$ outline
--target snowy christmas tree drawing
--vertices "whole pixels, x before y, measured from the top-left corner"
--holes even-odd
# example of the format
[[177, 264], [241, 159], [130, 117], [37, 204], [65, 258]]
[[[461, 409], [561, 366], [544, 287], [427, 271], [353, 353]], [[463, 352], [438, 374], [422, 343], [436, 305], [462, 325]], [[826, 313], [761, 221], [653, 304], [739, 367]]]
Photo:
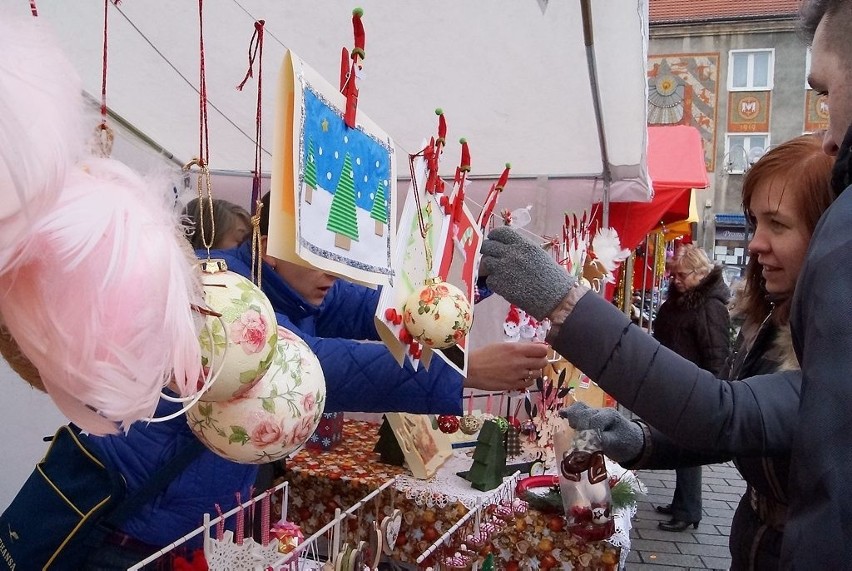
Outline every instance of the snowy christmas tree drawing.
[[317, 176], [316, 161], [314, 153], [313, 139], [311, 138], [309, 141], [305, 166], [305, 172], [304, 179], [305, 185], [304, 194], [305, 202], [311, 205], [313, 198], [313, 190], [317, 188]]
[[346, 153], [343, 167], [330, 208], [327, 226], [328, 230], [335, 233], [335, 246], [344, 250], [350, 250], [352, 240], [358, 241], [359, 237], [355, 196], [354, 174], [350, 154]]
[[370, 216], [375, 222], [375, 234], [378, 236], [383, 236], [384, 232], [384, 228], [388, 222], [387, 201], [383, 181], [379, 181], [376, 191], [375, 197], [371, 211]]

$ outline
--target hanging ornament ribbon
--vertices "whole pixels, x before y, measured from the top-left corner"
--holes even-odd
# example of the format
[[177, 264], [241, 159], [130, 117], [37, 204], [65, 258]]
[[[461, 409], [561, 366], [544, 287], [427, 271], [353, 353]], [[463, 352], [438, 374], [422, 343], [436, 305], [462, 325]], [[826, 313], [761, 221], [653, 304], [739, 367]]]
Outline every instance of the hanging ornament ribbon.
[[420, 196], [414, 164], [416, 158], [425, 155], [425, 150], [413, 155], [409, 155], [409, 161], [410, 173], [412, 184], [412, 190], [414, 194], [419, 230], [423, 240], [427, 273], [428, 277], [432, 277], [433, 267], [433, 261], [431, 247], [428, 237], [428, 230], [423, 215], [423, 210], [420, 200]]
[[[198, 166], [197, 187], [199, 210], [199, 226], [201, 230], [202, 242], [208, 254], [208, 262], [210, 258], [210, 252], [215, 240], [215, 220], [213, 214], [213, 207], [212, 184], [209, 169], [209, 135], [205, 60], [203, 18], [203, 0], [198, 0], [199, 26], [199, 149], [198, 156], [183, 167], [187, 173], [193, 166]], [[207, 237], [205, 217], [210, 216], [210, 235]]]
[[[107, 85], [108, 63], [108, 25], [109, 5], [111, 0], [104, 0], [103, 31], [102, 68], [101, 102], [100, 109], [101, 120], [95, 130], [95, 139], [96, 151], [100, 156], [105, 158], [110, 156], [113, 147], [114, 139], [114, 133], [107, 123], [108, 112], [107, 105]], [[117, 0], [112, 0], [117, 4]]]
[[209, 135], [208, 120], [207, 97], [204, 41], [203, 22], [203, 0], [198, 0], [199, 26], [199, 95], [200, 99], [199, 110], [199, 162], [203, 169], [209, 165]]
[[261, 199], [262, 147], [262, 67], [264, 28], [265, 20], [256, 20], [254, 24], [254, 31], [248, 48], [248, 69], [244, 78], [236, 88], [241, 91], [247, 82], [253, 75], [253, 67], [256, 60], [258, 66], [257, 79], [255, 161], [253, 173], [251, 202], [252, 214], [252, 248], [251, 279], [260, 288], [262, 284], [262, 264], [260, 230], [260, 223], [263, 205]]
[[37, 9], [36, 2], [35, 0], [30, 0], [30, 4], [31, 12], [33, 17], [38, 17], [38, 13]]

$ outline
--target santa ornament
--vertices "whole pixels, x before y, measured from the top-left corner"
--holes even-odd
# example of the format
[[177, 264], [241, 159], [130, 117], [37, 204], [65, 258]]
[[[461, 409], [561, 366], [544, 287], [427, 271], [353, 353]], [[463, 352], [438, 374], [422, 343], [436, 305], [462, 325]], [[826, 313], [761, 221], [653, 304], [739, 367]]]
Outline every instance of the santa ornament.
[[432, 349], [442, 349], [454, 346], [465, 338], [472, 324], [472, 310], [469, 302], [463, 292], [453, 285], [436, 278], [430, 280], [420, 289], [413, 292], [406, 301], [403, 310], [403, 322], [406, 329], [415, 340]]
[[521, 317], [519, 309], [515, 305], [510, 305], [503, 327], [505, 338], [504, 340], [508, 342], [516, 342], [520, 340], [520, 331]]

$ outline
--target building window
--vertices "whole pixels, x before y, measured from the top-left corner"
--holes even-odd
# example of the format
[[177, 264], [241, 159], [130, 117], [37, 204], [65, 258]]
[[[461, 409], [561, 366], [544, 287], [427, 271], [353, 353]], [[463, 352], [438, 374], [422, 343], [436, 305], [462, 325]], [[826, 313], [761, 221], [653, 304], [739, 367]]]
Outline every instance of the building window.
[[762, 49], [760, 50], [730, 50], [729, 55], [728, 78], [728, 91], [752, 91], [771, 90], [773, 86], [774, 64], [774, 49]]
[[769, 133], [757, 134], [751, 134], [726, 135], [726, 151], [725, 170], [730, 174], [742, 174], [762, 156], [767, 150], [769, 143]]

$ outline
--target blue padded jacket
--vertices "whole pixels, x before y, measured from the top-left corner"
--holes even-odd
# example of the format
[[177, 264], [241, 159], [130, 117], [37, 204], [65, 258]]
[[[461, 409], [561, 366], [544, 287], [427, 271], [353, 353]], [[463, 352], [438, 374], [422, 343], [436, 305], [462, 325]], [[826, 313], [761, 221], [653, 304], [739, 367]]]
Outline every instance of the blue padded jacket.
[[[379, 300], [379, 291], [337, 279], [320, 307], [310, 305], [298, 294], [265, 262], [262, 266], [262, 286], [276, 313], [279, 325], [286, 327], [305, 340], [320, 360], [327, 385], [326, 412], [346, 411], [355, 412], [403, 412], [462, 415], [463, 377], [441, 359], [434, 357], [428, 371], [421, 366], [416, 372], [407, 361], [401, 368], [384, 344], [372, 342], [379, 340], [373, 317]], [[250, 241], [235, 249], [211, 252], [211, 257], [225, 259], [229, 270], [250, 277], [251, 260]]]

